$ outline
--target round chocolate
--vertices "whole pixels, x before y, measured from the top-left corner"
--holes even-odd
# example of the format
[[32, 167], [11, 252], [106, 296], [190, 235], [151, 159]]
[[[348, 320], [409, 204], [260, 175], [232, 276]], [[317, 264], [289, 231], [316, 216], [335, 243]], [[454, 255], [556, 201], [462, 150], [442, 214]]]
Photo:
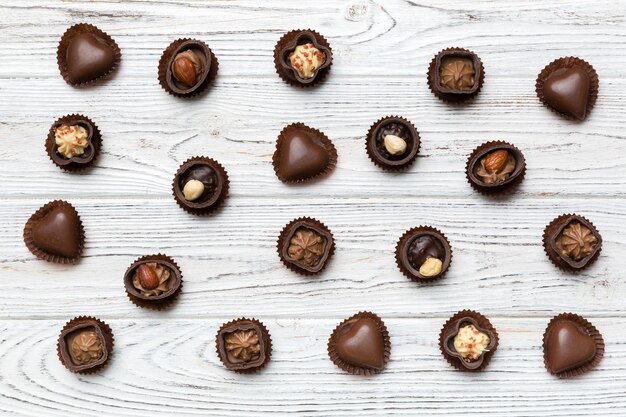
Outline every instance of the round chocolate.
[[433, 59], [430, 64], [428, 74], [428, 81], [429, 87], [435, 96], [444, 101], [456, 103], [462, 102], [475, 97], [479, 92], [482, 86], [484, 79], [484, 70], [482, 62], [478, 56], [474, 52], [460, 48], [448, 48], [439, 52]]
[[293, 220], [284, 227], [278, 239], [278, 253], [281, 260], [288, 268], [297, 273], [304, 275], [311, 275], [319, 273], [326, 267], [327, 263], [334, 252], [334, 239], [330, 230], [322, 223], [315, 219], [305, 217], [301, 217]]
[[[46, 139], [45, 145], [46, 151], [53, 163], [63, 170], [71, 172], [82, 170], [91, 166], [99, 153], [101, 145], [101, 136], [98, 127], [86, 116], [75, 114], [62, 117], [53, 123]], [[66, 126], [72, 127], [77, 126], [84, 129], [87, 134], [87, 143], [83, 154], [67, 157], [59, 152], [59, 147], [56, 142], [56, 134], [57, 130]]]
[[466, 166], [466, 176], [471, 186], [481, 193], [487, 195], [504, 193], [512, 190], [521, 183], [525, 175], [525, 159], [521, 151], [514, 146], [506, 142], [500, 141], [491, 141], [483, 144], [478, 147], [472, 152], [468, 158]]
[[[157, 310], [161, 310], [170, 306], [177, 297], [181, 290], [182, 284], [182, 274], [177, 264], [170, 257], [159, 254], [155, 255], [145, 256], [138, 259], [128, 268], [124, 276], [124, 284], [126, 292], [130, 300], [137, 306]], [[154, 283], [146, 284], [151, 279]]]
[[544, 362], [547, 370], [552, 374], [562, 378], [574, 377], [587, 372], [599, 364], [604, 355], [605, 344], [601, 334], [592, 324], [582, 317], [571, 313], [564, 313], [556, 316], [551, 320], [546, 329], [543, 340]]
[[62, 364], [69, 370], [75, 373], [88, 374], [101, 370], [109, 362], [113, 349], [113, 335], [110, 327], [105, 323], [93, 317], [76, 317], [68, 322], [64, 327], [60, 333], [57, 345], [57, 354]]
[[[332, 64], [332, 51], [330, 46], [325, 38], [317, 32], [312, 30], [296, 30], [286, 33], [277, 43], [274, 50], [274, 60], [277, 73], [286, 83], [303, 87], [311, 86], [320, 82], [327, 74]], [[296, 69], [292, 65], [289, 57], [295, 51], [297, 47], [305, 44], [311, 44], [318, 51], [324, 54], [325, 60], [313, 72], [311, 77], [302, 77]]]
[[250, 319], [242, 318], [223, 324], [216, 335], [216, 348], [218, 356], [226, 368], [232, 371], [240, 373], [250, 373], [258, 371], [268, 363], [271, 357], [272, 349], [271, 337], [265, 326], [259, 321], [255, 319]]
[[[178, 39], [170, 44], [165, 50], [160, 58], [158, 70], [159, 74], [159, 82], [164, 89], [174, 96], [183, 98], [195, 96], [204, 91], [216, 77], [218, 68], [218, 63], [217, 59], [210, 49], [204, 42], [194, 39]], [[199, 67], [199, 71], [195, 70], [194, 66], [185, 68], [187, 71], [192, 70], [194, 74], [178, 74], [174, 71], [173, 66], [180, 54], [189, 53], [193, 53], [192, 57]], [[193, 85], [189, 85], [182, 81], [181, 75], [186, 75], [194, 80]]]
[[[379, 120], [371, 126], [366, 138], [366, 150], [370, 159], [378, 166], [386, 170], [399, 170], [404, 169], [411, 165], [415, 160], [420, 147], [420, 137], [414, 125], [404, 118], [396, 116], [388, 116]], [[402, 139], [406, 145], [405, 151], [394, 154], [390, 152], [385, 144], [385, 139], [388, 135], [394, 137]]]
[[[173, 182], [173, 192], [176, 200], [180, 207], [192, 214], [199, 215], [205, 215], [212, 212], [221, 206], [228, 193], [229, 186], [229, 182], [227, 174], [223, 167], [215, 160], [205, 157], [193, 157], [182, 164], [175, 175]], [[193, 200], [187, 200], [184, 191], [185, 185], [191, 180], [196, 180], [202, 183], [203, 189], [202, 193]]]
[[[434, 228], [426, 226], [421, 226], [409, 230], [405, 232], [398, 242], [396, 248], [396, 263], [403, 274], [413, 281], [421, 283], [430, 283], [444, 275], [449, 267], [452, 259], [452, 249], [446, 237], [438, 230]], [[420, 273], [420, 269], [429, 258], [439, 259], [441, 268], [440, 272], [436, 274], [428, 276]]]
[[598, 75], [592, 65], [578, 57], [565, 57], [557, 59], [546, 66], [537, 77], [536, 90], [538, 97], [542, 103], [560, 115], [570, 119], [584, 120], [595, 104], [597, 98], [599, 85]]
[[598, 231], [590, 221], [583, 217], [576, 214], [565, 214], [556, 218], [545, 227], [543, 239], [544, 249], [548, 257], [556, 266], [565, 271], [576, 272], [581, 270], [589, 266], [598, 259], [602, 246], [602, 238]]
[[59, 69], [65, 81], [69, 84], [75, 86], [87, 84], [108, 76], [117, 66], [121, 58], [121, 52], [115, 41], [107, 34], [95, 26], [88, 24], [77, 24], [66, 30], [61, 39], [57, 51], [57, 60]]
[[[487, 318], [478, 312], [468, 310], [464, 310], [451, 317], [444, 325], [440, 333], [439, 339], [441, 352], [446, 360], [457, 369], [464, 371], [481, 371], [486, 367], [497, 348], [498, 344], [498, 335], [495, 329]], [[472, 340], [470, 344], [464, 344], [470, 350], [464, 354], [457, 351], [455, 344], [455, 339], [464, 326], [472, 325], [476, 331], [487, 336], [489, 340], [480, 352], [472, 352], [476, 347], [476, 340]], [[470, 336], [475, 337], [479, 335], [471, 331]], [[471, 353], [476, 353], [478, 357], [471, 357]]]
[[360, 312], [345, 320], [334, 329], [328, 341], [328, 353], [332, 362], [344, 371], [354, 375], [373, 375], [382, 372], [389, 361], [391, 345], [388, 331], [382, 319], [372, 312]]

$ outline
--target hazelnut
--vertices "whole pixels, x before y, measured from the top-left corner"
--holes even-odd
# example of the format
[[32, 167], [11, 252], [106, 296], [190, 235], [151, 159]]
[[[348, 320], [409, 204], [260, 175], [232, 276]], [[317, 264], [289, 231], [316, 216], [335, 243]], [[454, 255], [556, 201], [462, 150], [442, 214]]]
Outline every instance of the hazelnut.
[[506, 164], [508, 160], [509, 154], [507, 150], [502, 149], [492, 152], [485, 157], [484, 164], [485, 169], [489, 173], [496, 173], [503, 169]]
[[406, 141], [402, 138], [398, 136], [394, 135], [386, 135], [384, 138], [384, 145], [387, 151], [392, 155], [401, 155], [406, 151], [407, 145]]
[[180, 53], [176, 56], [172, 65], [172, 71], [175, 78], [180, 82], [190, 88], [194, 86], [197, 82], [198, 76], [202, 70], [202, 65], [197, 55], [192, 50], [188, 50]]
[[205, 188], [204, 184], [200, 181], [195, 179], [193, 179], [187, 182], [186, 182], [183, 189], [183, 193], [186, 200], [193, 201], [199, 198], [203, 193]]
[[154, 269], [148, 265], [143, 264], [138, 267], [137, 274], [139, 282], [142, 288], [146, 290], [151, 290], [159, 286], [159, 279]]
[[440, 274], [442, 270], [443, 263], [440, 259], [431, 257], [426, 259], [424, 263], [420, 267], [419, 272], [421, 276], [428, 277], [434, 277]]

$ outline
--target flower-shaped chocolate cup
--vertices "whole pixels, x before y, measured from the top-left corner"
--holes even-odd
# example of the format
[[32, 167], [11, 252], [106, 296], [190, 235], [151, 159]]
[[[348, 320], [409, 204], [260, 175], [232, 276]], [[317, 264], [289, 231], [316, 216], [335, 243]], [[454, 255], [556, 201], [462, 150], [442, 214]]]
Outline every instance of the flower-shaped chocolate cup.
[[[483, 144], [476, 148], [469, 157], [466, 166], [466, 174], [468, 181], [473, 188], [481, 193], [486, 195], [499, 194], [513, 189], [523, 180], [526, 169], [525, 159], [521, 151], [516, 147], [504, 141], [491, 141]], [[515, 159], [515, 167], [508, 177], [500, 182], [488, 184], [478, 175], [477, 171], [481, 164], [481, 160], [497, 150], [505, 150]]]
[[[97, 157], [99, 153], [101, 145], [101, 135], [97, 126], [92, 120], [85, 116], [77, 114], [72, 114], [61, 117], [53, 123], [49, 131], [45, 144], [46, 152], [53, 163], [63, 170], [70, 172], [81, 171], [91, 166]], [[59, 153], [55, 135], [56, 129], [64, 125], [69, 126], [79, 126], [85, 129], [87, 133], [87, 146], [84, 150], [83, 154], [67, 158]]]
[[[313, 85], [320, 81], [329, 69], [332, 64], [332, 50], [324, 37], [315, 31], [309, 29], [307, 30], [297, 30], [289, 32], [282, 37], [278, 42], [274, 51], [274, 57], [276, 69], [281, 78], [288, 83], [305, 87]], [[308, 43], [312, 43], [314, 47], [321, 51], [325, 54], [325, 60], [323, 64], [316, 68], [311, 78], [302, 78], [293, 67], [289, 59], [289, 54], [295, 50], [298, 45], [302, 45]]]
[[[583, 217], [576, 214], [568, 214], [557, 217], [546, 228], [544, 232], [544, 246], [546, 253], [551, 261], [562, 270], [575, 272], [583, 269], [591, 265], [599, 256], [602, 245], [602, 238], [598, 231], [590, 221]], [[583, 227], [587, 228], [596, 239], [597, 242], [591, 252], [580, 260], [576, 260], [562, 253], [557, 246], [557, 241], [566, 227], [575, 222], [580, 223]]]
[[[445, 353], [454, 358], [457, 358], [460, 364], [469, 370], [477, 370], [482, 366], [487, 354], [493, 350], [497, 343], [497, 335], [487, 329], [481, 327], [477, 320], [471, 317], [464, 317], [459, 319], [449, 327], [444, 335], [444, 341], [442, 348], [445, 352]], [[460, 329], [468, 324], [472, 325], [480, 332], [487, 334], [490, 338], [490, 342], [477, 360], [467, 361], [454, 347], [454, 340]]]

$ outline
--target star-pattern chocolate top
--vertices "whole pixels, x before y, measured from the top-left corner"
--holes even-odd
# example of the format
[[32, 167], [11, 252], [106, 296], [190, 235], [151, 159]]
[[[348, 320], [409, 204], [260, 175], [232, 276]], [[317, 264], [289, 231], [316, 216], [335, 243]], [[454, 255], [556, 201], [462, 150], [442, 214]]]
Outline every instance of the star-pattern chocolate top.
[[323, 270], [334, 251], [334, 241], [333, 236], [329, 229], [322, 223], [314, 219], [305, 217], [293, 220], [284, 227], [278, 239], [278, 251], [280, 259], [287, 267], [295, 272], [305, 275], [310, 275], [318, 273]]
[[442, 85], [452, 90], [467, 90], [472, 88], [475, 83], [475, 72], [472, 60], [465, 58], [448, 58], [442, 59], [440, 70], [440, 81]]
[[271, 358], [272, 350], [272, 345], [269, 333], [265, 326], [260, 321], [253, 319], [242, 318], [223, 324], [216, 334], [216, 347], [217, 353], [221, 361], [227, 369], [241, 373], [249, 373], [258, 371], [266, 365]]
[[429, 66], [428, 75], [428, 85], [433, 94], [442, 100], [447, 102], [458, 103], [468, 100], [476, 96], [481, 89], [484, 79], [484, 71], [482, 63], [478, 55], [468, 50], [460, 48], [448, 48], [439, 52], [432, 60]]
[[565, 214], [556, 218], [545, 227], [543, 238], [544, 248], [547, 256], [556, 266], [566, 271], [576, 272], [589, 266], [598, 259], [602, 245], [602, 238], [598, 231], [590, 221], [583, 217], [576, 214]]
[[578, 222], [572, 222], [564, 229], [556, 241], [556, 245], [563, 255], [578, 261], [591, 254], [598, 243], [597, 237], [593, 234], [591, 230]]
[[231, 363], [245, 363], [257, 360], [260, 356], [261, 348], [258, 335], [255, 329], [251, 329], [249, 330], [237, 330], [225, 336], [226, 350], [228, 354], [228, 358]]
[[308, 266], [313, 267], [321, 260], [324, 252], [324, 238], [313, 230], [302, 227], [296, 231], [293, 237], [291, 238], [288, 252], [290, 259], [301, 262]]
[[97, 361], [102, 355], [103, 351], [102, 342], [94, 330], [84, 330], [73, 336], [70, 345], [70, 354], [74, 363], [81, 365], [89, 364], [89, 363]]

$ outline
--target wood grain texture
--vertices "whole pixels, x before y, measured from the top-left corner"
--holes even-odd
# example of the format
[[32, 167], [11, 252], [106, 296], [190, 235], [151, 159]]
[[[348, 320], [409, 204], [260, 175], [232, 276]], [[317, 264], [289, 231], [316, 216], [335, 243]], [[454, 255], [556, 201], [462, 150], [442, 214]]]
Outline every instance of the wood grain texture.
[[[29, 416], [104, 415], [110, 416], [181, 415], [234, 416], [299, 414], [305, 416], [468, 415], [468, 410], [495, 416], [541, 416], [626, 415], [626, 342], [624, 331], [626, 204], [625, 20], [625, 1], [529, 1], [321, 0], [303, 3], [285, 0], [107, 1], [9, 0], [0, 3], [0, 301], [0, 414]], [[581, 378], [561, 382], [544, 370], [541, 343], [543, 331], [551, 317], [566, 310], [584, 315], [602, 331], [608, 347], [601, 367]], [[385, 372], [369, 379], [344, 375], [326, 356], [326, 341], [335, 325], [362, 309], [374, 311], [384, 319], [392, 337], [392, 358]], [[66, 28], [80, 21], [95, 24], [113, 36], [123, 50], [122, 65], [112, 80], [87, 89], [72, 89], [60, 78], [56, 65], [56, 44]], [[78, 209], [88, 234], [85, 256], [77, 266], [53, 265], [34, 259], [22, 243], [22, 228], [31, 213], [49, 200], [66, 199]], [[337, 169], [329, 178], [304, 186], [285, 186], [275, 178], [270, 161], [278, 132], [290, 122], [304, 122], [327, 133], [340, 153]], [[537, 73], [553, 59], [574, 54], [592, 63], [600, 77], [600, 96], [591, 114], [582, 124], [561, 119], [540, 104], [533, 89]], [[443, 360], [437, 346], [438, 331], [450, 315], [467, 307], [487, 314], [500, 333], [500, 346], [486, 372], [476, 375], [458, 373]], [[219, 75], [209, 93], [195, 100], [179, 100], [163, 92], [155, 76], [160, 53], [173, 39], [192, 36], [206, 41], [220, 60]], [[329, 79], [319, 88], [306, 92], [288, 87], [275, 75], [272, 58], [274, 44], [286, 30], [309, 27], [320, 31], [331, 43], [335, 57]], [[68, 319], [83, 314], [98, 316], [112, 326], [116, 342], [114, 360], [102, 374], [76, 377], [61, 366], [54, 350], [59, 331]], [[484, 140], [507, 139], [523, 150], [529, 168], [521, 188], [510, 198], [486, 198], [476, 194], [465, 180], [465, 162], [470, 152]], [[196, 218], [179, 209], [171, 196], [171, 180], [178, 166], [192, 155], [208, 155], [220, 161], [230, 174], [231, 192], [224, 209], [211, 218]], [[544, 226], [564, 211], [586, 215], [603, 234], [603, 250], [595, 266], [576, 275], [561, 273], [547, 260], [540, 242]], [[127, 300], [122, 283], [123, 272], [139, 256], [162, 252], [174, 257], [181, 267], [185, 283], [178, 303], [168, 312], [144, 311]], [[338, 250], [322, 275], [308, 279], [291, 273], [279, 262], [275, 246], [280, 229], [292, 219], [304, 215], [316, 217], [332, 229]], [[221, 323], [240, 316], [256, 316], [269, 327], [275, 349], [269, 367], [257, 375], [244, 376], [225, 371], [215, 353], [214, 336]], [[478, 99], [467, 106], [447, 106], [429, 92], [424, 75], [436, 51], [458, 45], [478, 52], [488, 74]], [[94, 169], [83, 175], [67, 175], [49, 161], [43, 146], [51, 122], [68, 113], [83, 113], [96, 121], [103, 135], [103, 151]], [[455, 253], [447, 277], [429, 286], [418, 286], [399, 273], [393, 255], [396, 241], [406, 229], [422, 224], [434, 225], [447, 235]], [[367, 159], [363, 138], [373, 121], [393, 113], [413, 120], [423, 140], [417, 161], [406, 173], [384, 174]]]

